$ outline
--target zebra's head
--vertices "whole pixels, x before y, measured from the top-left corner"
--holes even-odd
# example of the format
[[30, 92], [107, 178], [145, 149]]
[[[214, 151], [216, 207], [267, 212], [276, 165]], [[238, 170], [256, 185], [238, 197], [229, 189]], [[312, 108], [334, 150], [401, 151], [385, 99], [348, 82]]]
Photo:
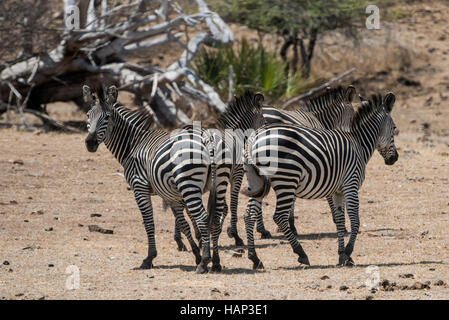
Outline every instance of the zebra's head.
[[85, 84], [83, 87], [83, 96], [85, 103], [89, 105], [89, 110], [87, 113], [88, 119], [87, 123], [88, 131], [88, 135], [85, 140], [86, 147], [89, 152], [95, 152], [100, 144], [104, 141], [113, 107], [116, 101], [118, 92], [116, 87], [114, 86], [109, 87], [106, 94], [106, 97], [101, 94], [99, 96], [94, 94], [90, 88]]
[[380, 101], [377, 102], [377, 104], [381, 105], [381, 111], [383, 114], [383, 120], [376, 147], [378, 151], [384, 159], [385, 164], [389, 165], [393, 165], [398, 159], [398, 154], [397, 149], [394, 142], [394, 136], [398, 134], [398, 130], [391, 116], [391, 112], [395, 101], [395, 95], [390, 92]]

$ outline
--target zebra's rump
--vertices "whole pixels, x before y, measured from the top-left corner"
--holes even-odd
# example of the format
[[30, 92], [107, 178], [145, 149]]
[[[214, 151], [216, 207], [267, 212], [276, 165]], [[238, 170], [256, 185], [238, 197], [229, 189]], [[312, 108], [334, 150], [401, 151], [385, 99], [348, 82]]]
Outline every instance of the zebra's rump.
[[331, 194], [341, 186], [345, 174], [350, 163], [349, 159], [346, 155], [350, 146], [349, 142], [334, 131], [312, 129], [294, 125], [278, 124], [265, 126], [257, 130], [248, 147], [248, 160], [256, 166], [260, 174], [269, 179], [273, 188], [294, 189], [297, 196], [303, 198], [312, 199], [321, 198]]
[[209, 150], [205, 145], [200, 131], [189, 128], [172, 134], [158, 148], [154, 153], [152, 158], [149, 160], [148, 173], [150, 184], [155, 193], [166, 199], [176, 201], [181, 199], [183, 193], [196, 192], [205, 192], [207, 185], [211, 162]]

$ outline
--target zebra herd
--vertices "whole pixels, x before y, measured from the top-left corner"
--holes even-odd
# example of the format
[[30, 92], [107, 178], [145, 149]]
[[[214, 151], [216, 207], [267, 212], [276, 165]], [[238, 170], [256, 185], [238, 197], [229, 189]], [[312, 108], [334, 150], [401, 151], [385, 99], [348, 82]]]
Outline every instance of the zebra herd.
[[[293, 222], [294, 204], [296, 198], [312, 199], [327, 198], [337, 230], [339, 265], [350, 265], [354, 263], [351, 257], [359, 227], [358, 206], [358, 192], [364, 179], [366, 164], [376, 148], [389, 166], [399, 158], [393, 139], [397, 131], [390, 114], [395, 100], [394, 94], [390, 93], [383, 97], [374, 94], [370, 100], [361, 99], [361, 106], [355, 111], [352, 105], [355, 91], [353, 86], [330, 88], [302, 102], [298, 109], [290, 112], [262, 105], [263, 95], [248, 92], [232, 101], [219, 119], [216, 128], [207, 129], [195, 124], [185, 126], [170, 133], [159, 129], [152, 129], [149, 117], [141, 111], [128, 109], [117, 102], [118, 91], [114, 85], [95, 94], [88, 86], [83, 86], [83, 98], [88, 107], [88, 135], [85, 140], [87, 150], [94, 153], [102, 141], [124, 168], [124, 175], [133, 192], [142, 216], [148, 239], [148, 254], [138, 269], [153, 268], [153, 259], [157, 256], [151, 195], [159, 195], [168, 205], [175, 216], [175, 238], [179, 249], [185, 248], [180, 236], [181, 231], [188, 240], [197, 265], [196, 273], [208, 272], [208, 263], [212, 261], [211, 271], [221, 271], [218, 241], [227, 212], [226, 193], [229, 185], [231, 220], [227, 232], [238, 247], [244, 244], [237, 232], [237, 217], [238, 197], [240, 192], [250, 197], [244, 218], [248, 244], [248, 257], [253, 263], [253, 269], [264, 268], [255, 251], [253, 230], [255, 222], [263, 238], [271, 237], [263, 223], [261, 205], [263, 198], [272, 187], [276, 195], [276, 208], [273, 219], [290, 243], [301, 264], [309, 265], [309, 260], [297, 238], [297, 233]], [[348, 243], [344, 247], [345, 219], [345, 206], [350, 220], [351, 231]], [[184, 210], [192, 221], [199, 246], [193, 238]], [[245, 172], [248, 180], [248, 190], [240, 191]], [[209, 190], [207, 211], [201, 196]]]

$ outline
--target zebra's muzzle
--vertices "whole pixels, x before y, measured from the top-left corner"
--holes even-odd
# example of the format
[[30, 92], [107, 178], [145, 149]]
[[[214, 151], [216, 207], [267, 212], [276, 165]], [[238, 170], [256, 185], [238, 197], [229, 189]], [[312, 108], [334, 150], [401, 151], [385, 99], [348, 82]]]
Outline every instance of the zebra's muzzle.
[[395, 151], [390, 157], [384, 159], [386, 165], [393, 165], [398, 159], [398, 154], [396, 150]]
[[85, 140], [85, 144], [88, 151], [91, 152], [96, 152], [96, 151], [98, 148], [98, 144], [97, 139], [95, 135], [88, 135], [88, 136]]

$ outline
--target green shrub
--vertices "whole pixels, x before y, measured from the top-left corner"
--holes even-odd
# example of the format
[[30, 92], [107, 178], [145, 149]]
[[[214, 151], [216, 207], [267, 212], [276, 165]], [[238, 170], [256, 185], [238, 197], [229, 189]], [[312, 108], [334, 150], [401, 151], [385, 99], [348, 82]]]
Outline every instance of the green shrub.
[[214, 87], [223, 99], [227, 99], [229, 88], [229, 67], [232, 66], [234, 74], [234, 92], [238, 95], [249, 89], [262, 92], [268, 97], [272, 99], [277, 99], [294, 95], [303, 89], [306, 83], [298, 74], [289, 76], [285, 76], [286, 64], [273, 53], [266, 50], [261, 46], [251, 46], [244, 37], [238, 46], [234, 48], [229, 46], [216, 49], [203, 49], [198, 53], [193, 62], [193, 68], [199, 77]]

